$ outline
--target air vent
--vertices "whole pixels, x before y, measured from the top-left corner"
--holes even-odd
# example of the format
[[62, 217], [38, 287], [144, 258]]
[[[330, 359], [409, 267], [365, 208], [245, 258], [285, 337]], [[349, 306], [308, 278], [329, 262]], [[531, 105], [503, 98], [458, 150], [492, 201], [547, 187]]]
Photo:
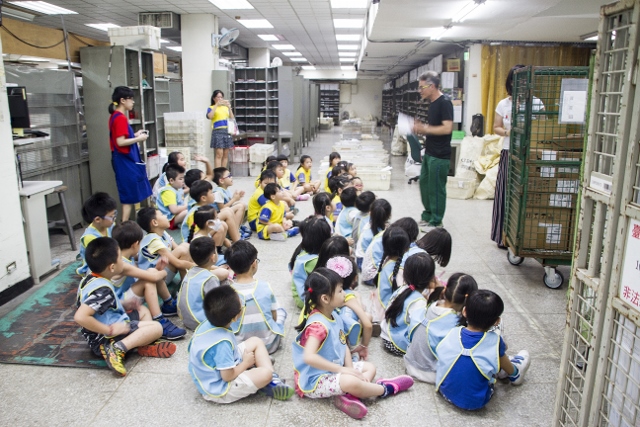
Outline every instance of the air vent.
[[167, 29], [180, 30], [180, 16], [172, 12], [144, 12], [138, 14], [138, 25], [148, 25], [156, 27], [163, 29]]

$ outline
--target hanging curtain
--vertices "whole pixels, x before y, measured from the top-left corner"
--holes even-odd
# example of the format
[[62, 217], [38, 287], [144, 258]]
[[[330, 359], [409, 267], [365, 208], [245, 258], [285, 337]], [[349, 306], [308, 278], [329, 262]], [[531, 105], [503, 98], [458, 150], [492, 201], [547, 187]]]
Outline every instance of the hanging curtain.
[[495, 110], [499, 101], [508, 96], [505, 87], [506, 78], [511, 67], [517, 64], [539, 66], [588, 66], [592, 48], [569, 45], [545, 46], [501, 45], [493, 46], [485, 43], [482, 47], [482, 74], [481, 78], [482, 92], [482, 113], [485, 118], [485, 133], [492, 134]]

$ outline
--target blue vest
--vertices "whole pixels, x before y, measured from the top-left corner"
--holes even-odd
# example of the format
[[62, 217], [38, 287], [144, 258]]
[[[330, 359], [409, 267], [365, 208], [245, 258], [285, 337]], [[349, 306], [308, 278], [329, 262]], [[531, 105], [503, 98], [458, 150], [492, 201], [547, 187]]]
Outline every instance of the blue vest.
[[372, 238], [370, 245], [372, 248], [372, 257], [373, 263], [376, 268], [379, 268], [380, 262], [382, 262], [382, 258], [384, 253], [383, 243], [382, 242], [382, 238], [384, 231], [381, 231]]
[[292, 291], [302, 300], [304, 300], [304, 291], [305, 293], [304, 285], [309, 273], [304, 269], [308, 262], [318, 259], [318, 254], [309, 254], [303, 251], [302, 250], [296, 258], [294, 262], [292, 273], [292, 283], [293, 281]]
[[193, 329], [198, 325], [206, 320], [203, 305], [204, 295], [204, 285], [208, 280], [212, 278], [219, 284], [219, 280], [210, 270], [195, 266], [189, 269], [181, 285], [177, 302], [178, 312], [180, 317], [188, 328]]
[[418, 253], [426, 253], [426, 251], [417, 246], [417, 245], [414, 241], [410, 246], [409, 250], [404, 254], [401, 263], [401, 269], [402, 267], [403, 269], [407, 259], [411, 256]]
[[213, 326], [209, 321], [205, 321], [198, 326], [188, 346], [189, 358], [189, 371], [196, 386], [201, 394], [213, 397], [221, 397], [227, 394], [232, 384], [223, 380], [219, 370], [214, 366], [207, 365], [204, 361], [204, 357], [208, 350], [223, 341], [228, 341], [232, 346], [234, 355], [234, 359], [237, 365], [242, 361], [242, 356], [238, 350], [234, 334], [231, 330], [225, 328]]
[[168, 182], [166, 176], [166, 172], [163, 172], [158, 179], [158, 187], [161, 189], [168, 184]]
[[93, 292], [102, 287], [107, 287], [115, 294], [116, 307], [109, 308], [105, 313], [101, 314], [96, 312], [93, 317], [100, 322], [106, 325], [122, 322], [129, 322], [130, 320], [124, 309], [110, 280], [105, 278], [91, 275], [89, 275], [82, 279], [77, 292], [77, 297], [76, 301], [78, 306], [86, 301], [86, 300]]
[[[387, 321], [387, 333], [396, 348], [405, 353], [411, 341], [409, 337], [413, 335], [413, 330], [420, 324], [420, 320], [410, 319], [407, 318], [412, 305], [424, 299], [421, 293], [417, 291], [413, 291], [404, 301], [403, 308], [396, 318], [397, 327], [393, 327], [390, 321]], [[389, 304], [402, 292], [408, 287], [404, 286], [396, 290], [389, 302]], [[414, 327], [410, 327], [413, 323]]]
[[[271, 296], [273, 293], [268, 283], [266, 282], [256, 280], [253, 290], [250, 296], [247, 297], [238, 292], [243, 308], [241, 315], [235, 322], [230, 325], [235, 335], [243, 329], [243, 325], [246, 305], [252, 300], [256, 303], [258, 308], [262, 315], [263, 319], [273, 334], [284, 336], [284, 327], [276, 322], [273, 318], [271, 310]], [[235, 290], [234, 282], [232, 286]]]
[[154, 239], [160, 239], [170, 252], [172, 249], [170, 235], [165, 231], [161, 237], [155, 233], [149, 233], [144, 236], [140, 244], [140, 248], [138, 256], [138, 267], [143, 270], [147, 270], [155, 267], [160, 257], [159, 253], [153, 254], [148, 251], [147, 247]]
[[[317, 352], [321, 357], [330, 362], [343, 366], [346, 354], [346, 346], [347, 341], [344, 332], [343, 322], [339, 316], [335, 316], [333, 320], [327, 319], [322, 313], [316, 312], [309, 317], [306, 323], [306, 327], [313, 323], [319, 323], [323, 325], [327, 331], [327, 336]], [[331, 373], [310, 366], [304, 363], [303, 358], [304, 347], [300, 346], [300, 339], [305, 330], [303, 330], [296, 338], [292, 344], [293, 350], [292, 354], [295, 372], [298, 372], [298, 386], [301, 391], [307, 393], [314, 391], [321, 376]]]
[[223, 203], [226, 204], [230, 202], [232, 195], [230, 191], [230, 190], [222, 188], [223, 187], [218, 186], [213, 190], [221, 194], [223, 199]]
[[[79, 254], [82, 260], [82, 264], [76, 271], [77, 275], [84, 276], [89, 273], [89, 268], [85, 261], [85, 257], [86, 245], [83, 244], [83, 238], [86, 236], [93, 236], [97, 238], [104, 237], [97, 229], [91, 225], [86, 228], [80, 240]], [[107, 229], [107, 237], [112, 237], [112, 230], [115, 224]]]
[[393, 293], [392, 286], [392, 278], [394, 267], [395, 269], [396, 260], [388, 260], [384, 265], [378, 276], [377, 291], [379, 300], [385, 310], [388, 306]]
[[437, 359], [436, 349], [439, 344], [450, 331], [457, 326], [459, 319], [459, 315], [453, 310], [451, 310], [429, 321], [423, 320], [422, 325], [426, 327], [426, 334], [430, 350], [433, 355]]
[[336, 221], [336, 232], [341, 235], [345, 237], [351, 237], [353, 230], [353, 225], [349, 223], [349, 216], [352, 211], [356, 209], [355, 207], [345, 207], [340, 213]]
[[184, 197], [187, 204], [187, 208], [190, 209], [191, 209], [196, 205], [197, 201], [190, 197], [190, 195]]
[[[362, 331], [360, 320], [356, 314], [352, 309], [345, 305], [345, 306], [338, 308], [334, 311], [342, 320], [344, 324], [344, 331], [347, 336], [348, 342], [351, 347], [358, 345]], [[345, 290], [345, 301], [348, 295], [355, 295], [355, 292], [351, 290]]]
[[[125, 294], [138, 279], [128, 276], [122, 276], [119, 280], [115, 281], [111, 281], [117, 296], [119, 299], [123, 300]], [[123, 256], [123, 262], [127, 263], [131, 265], [135, 266], [135, 263], [133, 259], [130, 259]]]
[[460, 335], [462, 326], [453, 329], [449, 332], [436, 348], [438, 363], [436, 373], [436, 391], [438, 391], [440, 386], [447, 376], [453, 366], [460, 357], [471, 357], [475, 365], [483, 376], [491, 383], [495, 383], [495, 376], [499, 370], [499, 351], [500, 339], [499, 335], [494, 332], [486, 332], [481, 340], [472, 349], [464, 349], [462, 345]]
[[159, 210], [168, 218], [166, 219], [172, 220], [175, 215], [170, 211], [168, 206], [165, 206], [162, 200], [162, 196], [163, 192], [168, 191], [173, 192], [176, 196], [176, 205], [184, 205], [184, 194], [183, 190], [178, 190], [174, 188], [170, 185], [166, 185], [160, 189], [158, 196], [156, 200], [156, 205]]
[[[181, 225], [180, 230], [183, 242], [187, 242], [190, 231], [190, 228], [188, 224], [188, 219], [193, 216], [196, 211], [201, 207], [194, 203], [193, 207], [189, 207], [188, 213], [187, 214]], [[198, 231], [197, 225], [194, 229], [194, 233]]]

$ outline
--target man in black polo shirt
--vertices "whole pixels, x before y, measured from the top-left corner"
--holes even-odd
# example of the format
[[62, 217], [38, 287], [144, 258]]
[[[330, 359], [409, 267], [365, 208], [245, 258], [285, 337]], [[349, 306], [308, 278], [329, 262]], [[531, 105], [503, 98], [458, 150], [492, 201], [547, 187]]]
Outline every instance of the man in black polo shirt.
[[419, 90], [421, 98], [429, 101], [427, 125], [416, 120], [414, 127], [414, 132], [426, 135], [425, 154], [422, 162], [420, 178], [420, 188], [422, 203], [424, 207], [421, 217], [420, 225], [423, 231], [436, 227], [441, 227], [446, 205], [446, 184], [450, 164], [451, 148], [450, 144], [453, 130], [453, 106], [451, 102], [439, 89], [440, 79], [437, 73], [430, 70], [419, 77]]

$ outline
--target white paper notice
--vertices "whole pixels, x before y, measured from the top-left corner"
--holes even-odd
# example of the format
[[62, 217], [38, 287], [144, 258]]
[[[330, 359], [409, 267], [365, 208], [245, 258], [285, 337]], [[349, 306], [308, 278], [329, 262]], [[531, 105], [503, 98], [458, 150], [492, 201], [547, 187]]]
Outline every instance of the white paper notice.
[[584, 123], [586, 111], [587, 93], [586, 91], [564, 91], [563, 96], [562, 111], [560, 119], [560, 123]]
[[455, 105], [453, 106], [454, 110], [454, 118], [453, 122], [456, 123], [460, 123], [462, 120], [462, 106], [460, 105]]
[[450, 89], [454, 88], [454, 81], [455, 73], [453, 72], [445, 72], [441, 73], [441, 87]]
[[399, 112], [397, 126], [398, 124], [398, 131], [400, 135], [405, 135], [414, 133], [413, 129], [415, 121], [416, 120], [412, 117]]
[[620, 291], [619, 297], [624, 301], [630, 305], [636, 310], [640, 311], [640, 221], [634, 220], [629, 220], [629, 226], [625, 248], [625, 254], [622, 267], [622, 273]]

